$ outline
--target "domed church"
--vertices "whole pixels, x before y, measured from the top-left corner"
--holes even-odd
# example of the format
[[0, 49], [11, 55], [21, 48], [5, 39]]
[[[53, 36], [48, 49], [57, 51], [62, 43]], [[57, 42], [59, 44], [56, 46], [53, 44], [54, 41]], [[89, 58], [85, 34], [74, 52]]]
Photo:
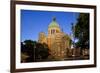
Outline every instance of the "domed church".
[[41, 43], [46, 43], [48, 46], [49, 47], [51, 56], [55, 58], [55, 59], [62, 60], [66, 58], [67, 58], [68, 54], [68, 49], [71, 48], [71, 40], [70, 36], [62, 31], [58, 23], [57, 22], [55, 17], [51, 20], [53, 21], [49, 24], [48, 28], [48, 32], [47, 36], [44, 32], [40, 32], [39, 34], [39, 38], [38, 42]]

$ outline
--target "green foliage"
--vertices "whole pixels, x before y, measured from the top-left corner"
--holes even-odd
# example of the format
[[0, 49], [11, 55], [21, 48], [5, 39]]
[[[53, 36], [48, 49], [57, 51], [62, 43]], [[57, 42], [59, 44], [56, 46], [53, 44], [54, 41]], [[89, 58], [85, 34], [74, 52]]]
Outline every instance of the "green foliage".
[[89, 48], [89, 14], [87, 13], [80, 13], [79, 18], [78, 16], [77, 22], [75, 26], [75, 33], [74, 31], [75, 38], [77, 38], [79, 40], [76, 44], [77, 47], [85, 48]]
[[49, 50], [47, 44], [44, 43], [42, 44], [35, 41], [29, 40], [25, 40], [25, 41], [21, 43], [21, 53], [25, 53], [29, 56], [26, 60], [26, 62], [32, 62], [36, 61], [34, 62], [39, 61], [43, 61], [43, 60], [48, 58], [49, 54]]

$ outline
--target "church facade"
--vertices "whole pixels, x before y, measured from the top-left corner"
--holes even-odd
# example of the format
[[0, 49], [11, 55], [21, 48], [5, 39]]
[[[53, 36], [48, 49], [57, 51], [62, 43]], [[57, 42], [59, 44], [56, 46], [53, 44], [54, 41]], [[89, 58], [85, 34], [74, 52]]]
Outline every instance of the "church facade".
[[55, 58], [56, 59], [62, 60], [66, 58], [67, 58], [68, 54], [68, 49], [72, 48], [71, 47], [71, 40], [70, 36], [62, 31], [59, 25], [56, 20], [56, 18], [53, 18], [52, 22], [49, 24], [48, 28], [48, 32], [47, 36], [44, 32], [40, 32], [39, 35], [39, 37], [38, 42], [41, 43], [46, 43], [48, 45], [50, 52], [51, 56]]

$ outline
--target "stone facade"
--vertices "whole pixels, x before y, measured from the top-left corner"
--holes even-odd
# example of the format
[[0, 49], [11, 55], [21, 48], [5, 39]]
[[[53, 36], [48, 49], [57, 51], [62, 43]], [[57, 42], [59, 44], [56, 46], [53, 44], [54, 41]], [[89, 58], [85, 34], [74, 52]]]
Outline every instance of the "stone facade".
[[42, 43], [46, 43], [48, 46], [50, 50], [50, 54], [56, 59], [58, 59], [62, 60], [68, 56], [68, 49], [71, 48], [71, 39], [69, 35], [64, 33], [65, 32], [61, 31], [61, 29], [58, 23], [57, 23], [55, 18], [54, 17], [52, 21], [49, 25], [48, 28], [48, 32], [47, 36], [44, 32], [40, 32], [39, 34], [39, 38], [38, 42]]

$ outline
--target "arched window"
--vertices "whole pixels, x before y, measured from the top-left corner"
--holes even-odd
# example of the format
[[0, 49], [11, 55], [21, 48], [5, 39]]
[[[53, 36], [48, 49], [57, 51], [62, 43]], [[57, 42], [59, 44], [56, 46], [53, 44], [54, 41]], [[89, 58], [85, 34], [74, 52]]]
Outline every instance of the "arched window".
[[51, 34], [54, 34], [55, 32], [55, 30], [53, 28], [51, 31]]
[[55, 29], [52, 29], [51, 32], [51, 34], [54, 34], [55, 33]]
[[52, 35], [52, 31], [51, 29], [51, 33]]
[[54, 35], [55, 31], [55, 30], [53, 29], [52, 31]]

